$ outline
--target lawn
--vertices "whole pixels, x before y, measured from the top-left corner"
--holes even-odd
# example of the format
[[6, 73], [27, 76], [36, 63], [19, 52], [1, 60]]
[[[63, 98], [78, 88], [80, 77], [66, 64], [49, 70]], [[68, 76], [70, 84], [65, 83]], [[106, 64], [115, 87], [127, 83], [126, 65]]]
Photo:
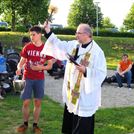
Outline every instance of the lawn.
[[[0, 134], [16, 134], [16, 127], [22, 124], [22, 112], [21, 114], [22, 101], [19, 97], [19, 95], [8, 94], [6, 98], [4, 100], [0, 100]], [[51, 100], [47, 97], [46, 96], [42, 103], [42, 109], [40, 117], [40, 121], [39, 125], [42, 129], [44, 134], [60, 134], [62, 119], [63, 107], [59, 106], [61, 105]], [[33, 116], [32, 117], [33, 111], [33, 104], [31, 101], [30, 110], [30, 115], [29, 128], [26, 134], [32, 134], [32, 130]]]
[[[109, 108], [101, 109], [96, 113], [95, 130], [95, 134], [126, 134], [134, 132], [134, 108], [132, 107], [128, 107], [124, 108]], [[0, 133], [3, 134], [16, 134], [15, 130], [17, 126], [21, 124], [22, 122], [22, 115], [21, 110], [22, 102], [19, 97], [18, 95], [8, 94], [6, 98], [4, 100], [0, 100]], [[55, 102], [51, 100], [47, 97], [45, 97], [42, 104], [42, 110], [39, 124], [45, 134], [61, 134], [61, 128], [62, 120], [63, 108], [60, 104]], [[30, 112], [31, 114], [29, 123], [29, 127], [28, 131], [24, 134], [32, 134], [32, 120], [33, 122], [32, 113], [33, 104], [31, 101], [31, 110]]]
[[[123, 108], [114, 108], [102, 109], [98, 110], [98, 111], [96, 115], [95, 130], [95, 134], [125, 134], [134, 133], [134, 107], [125, 107]], [[115, 69], [117, 64], [120, 59], [122, 54], [124, 53], [128, 53], [130, 58], [130, 59], [134, 60], [134, 53], [133, 55], [134, 47], [134, 38], [125, 38], [105, 37], [94, 37], [94, 39], [100, 46], [104, 51], [106, 57], [108, 69]], [[18, 95], [8, 94], [6, 98], [4, 100], [0, 100], [0, 134], [16, 134], [15, 132], [15, 128], [22, 123], [22, 112], [21, 114], [22, 101], [20, 100]], [[59, 104], [51, 100], [47, 97], [45, 97], [42, 104], [42, 110], [39, 124], [45, 134], [61, 134], [62, 117], [63, 111], [63, 107]], [[5, 48], [6, 49], [12, 46], [14, 48], [19, 52], [22, 48], [21, 44], [21, 40], [23, 36], [28, 34], [24, 33], [0, 32], [0, 40]], [[33, 122], [32, 113], [33, 103], [31, 103], [31, 109], [30, 113], [31, 113], [29, 124], [29, 128], [26, 134], [32, 134], [31, 130], [32, 128], [32, 120]], [[58, 36], [63, 40], [68, 40], [73, 39], [76, 37], [72, 36], [60, 35]]]

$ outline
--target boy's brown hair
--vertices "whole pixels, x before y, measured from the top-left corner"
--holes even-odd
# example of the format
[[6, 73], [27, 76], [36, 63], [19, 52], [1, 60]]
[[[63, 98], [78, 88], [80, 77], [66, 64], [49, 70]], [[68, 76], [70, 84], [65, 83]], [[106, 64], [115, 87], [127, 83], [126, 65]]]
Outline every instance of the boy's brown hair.
[[35, 31], [37, 33], [42, 33], [42, 29], [37, 25], [34, 26], [29, 29], [29, 32], [31, 32]]

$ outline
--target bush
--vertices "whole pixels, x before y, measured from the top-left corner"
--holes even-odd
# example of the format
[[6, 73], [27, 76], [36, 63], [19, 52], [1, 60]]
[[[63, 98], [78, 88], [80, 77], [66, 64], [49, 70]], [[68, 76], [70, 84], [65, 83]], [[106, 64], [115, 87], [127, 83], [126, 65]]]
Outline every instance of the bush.
[[63, 28], [56, 28], [51, 30], [56, 34], [70, 35], [74, 35], [76, 31], [76, 28], [67, 27]]
[[[134, 37], [134, 33], [124, 32], [114, 32], [106, 30], [99, 30], [98, 32], [98, 36], [107, 37]], [[93, 32], [96, 37], [96, 32], [94, 29], [94, 32]]]
[[27, 32], [27, 28], [25, 26], [21, 25], [20, 26], [16, 26], [15, 31], [20, 32]]
[[11, 31], [11, 28], [4, 27], [0, 27], [0, 31]]
[[[100, 29], [99, 28], [98, 35], [98, 36], [107, 37], [134, 37], [134, 33], [124, 32], [113, 32], [108, 30]], [[76, 29], [77, 28], [66, 27], [64, 28], [56, 28], [51, 30], [56, 34], [69, 35], [75, 35]], [[93, 35], [96, 36], [96, 30], [93, 30]]]

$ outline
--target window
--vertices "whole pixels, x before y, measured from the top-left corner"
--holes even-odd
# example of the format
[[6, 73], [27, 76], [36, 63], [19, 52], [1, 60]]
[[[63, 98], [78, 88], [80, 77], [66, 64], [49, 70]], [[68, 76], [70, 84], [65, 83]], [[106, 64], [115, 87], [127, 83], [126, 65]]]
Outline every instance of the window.
[[8, 23], [6, 22], [0, 22], [0, 27], [8, 27]]
[[58, 28], [62, 28], [64, 27], [60, 24], [50, 24], [51, 28], [55, 28], [53, 29]]

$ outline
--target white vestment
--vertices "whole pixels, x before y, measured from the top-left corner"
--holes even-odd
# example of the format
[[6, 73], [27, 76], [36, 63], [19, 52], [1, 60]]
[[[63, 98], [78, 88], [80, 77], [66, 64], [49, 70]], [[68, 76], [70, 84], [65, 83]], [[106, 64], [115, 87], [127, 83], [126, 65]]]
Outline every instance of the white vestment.
[[[63, 100], [66, 104], [69, 112], [71, 113], [72, 112], [77, 115], [83, 117], [88, 117], [93, 115], [101, 104], [101, 85], [106, 76], [106, 62], [104, 54], [101, 48], [97, 45], [95, 41], [92, 41], [86, 48], [82, 48], [80, 43], [76, 40], [70, 41], [62, 41], [57, 38], [55, 34], [52, 33], [45, 44], [45, 46], [42, 51], [41, 53], [43, 54], [52, 56], [60, 60], [67, 60], [66, 68], [64, 78], [62, 94], [63, 96]], [[90, 53], [90, 57], [88, 61], [89, 63], [87, 67], [86, 66], [87, 72], [87, 76], [82, 75], [80, 83], [79, 92], [80, 94], [76, 104], [73, 104], [70, 100], [68, 96], [68, 82], [70, 82], [70, 91], [71, 91], [75, 88], [75, 84], [76, 84], [79, 72], [74, 64], [69, 61], [66, 55], [68, 52], [71, 56], [72, 54], [74, 49], [76, 49], [76, 48], [78, 44], [81, 46], [79, 48], [78, 54], [79, 58], [75, 61], [79, 64], [84, 57], [86, 52]]]

